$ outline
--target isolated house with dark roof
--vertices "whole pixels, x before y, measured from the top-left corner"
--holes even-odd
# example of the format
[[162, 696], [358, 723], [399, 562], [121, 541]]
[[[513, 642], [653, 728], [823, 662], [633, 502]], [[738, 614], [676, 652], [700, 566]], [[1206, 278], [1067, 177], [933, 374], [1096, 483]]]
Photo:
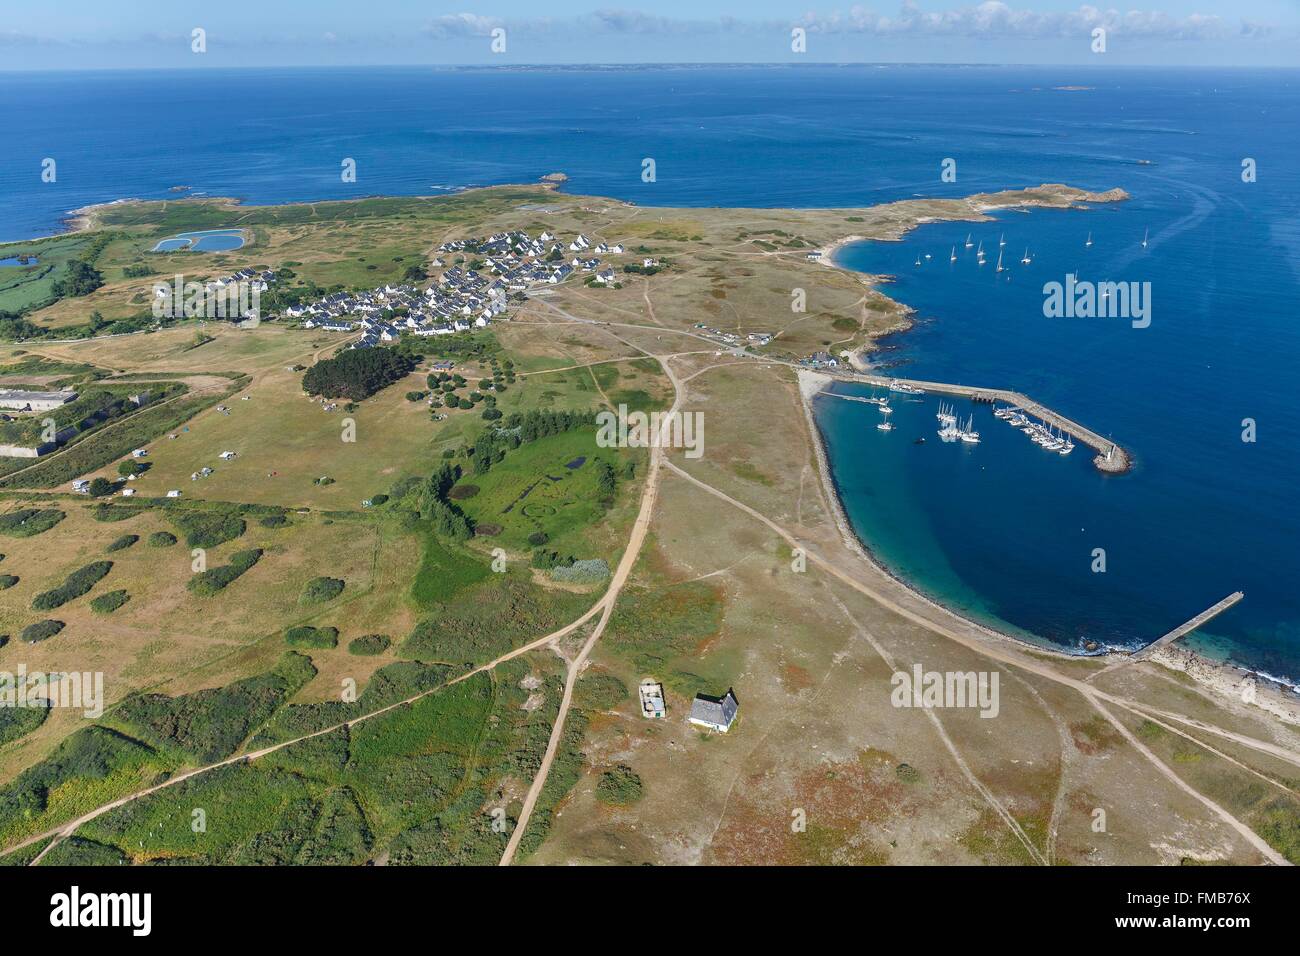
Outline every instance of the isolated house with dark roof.
[[722, 698], [715, 698], [704, 695], [697, 695], [692, 704], [689, 719], [691, 723], [724, 733], [728, 731], [736, 716], [739, 704], [731, 688]]

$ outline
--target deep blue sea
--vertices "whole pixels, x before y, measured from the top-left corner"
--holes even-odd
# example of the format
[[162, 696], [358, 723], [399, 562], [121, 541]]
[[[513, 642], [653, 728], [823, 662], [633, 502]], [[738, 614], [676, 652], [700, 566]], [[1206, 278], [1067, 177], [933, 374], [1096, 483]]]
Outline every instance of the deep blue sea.
[[[1195, 637], [1201, 648], [1271, 673], [1300, 676], [1300, 414], [1294, 394], [1300, 347], [1300, 71], [857, 66], [853, 67], [477, 72], [406, 69], [0, 74], [0, 241], [52, 234], [74, 207], [123, 198], [170, 198], [174, 186], [261, 203], [442, 191], [568, 173], [567, 189], [656, 205], [845, 206], [1063, 182], [1091, 189], [1126, 188], [1132, 200], [1087, 210], [1003, 214], [995, 224], [927, 224], [900, 243], [859, 245], [841, 251], [845, 266], [897, 276], [887, 291], [918, 310], [918, 327], [889, 341], [880, 358], [908, 376], [1017, 388], [1123, 443], [1138, 459], [1132, 474], [1108, 478], [1097, 474], [1083, 445], [1067, 458], [1045, 453], [982, 409], [970, 409], [985, 440], [973, 447], [936, 440], [933, 398], [894, 402], [894, 432], [879, 432], [873, 407], [827, 397], [817, 412], [851, 521], [884, 563], [927, 593], [990, 623], [1064, 646], [1145, 643], [1238, 588], [1247, 599]], [[1151, 282], [1153, 322], [1143, 330], [1117, 319], [1049, 319], [1043, 315], [1043, 284], [1069, 272], [1083, 279]], [[962, 244], [969, 231], [993, 254], [982, 270]], [[1005, 232], [1008, 272], [993, 272], [999, 236]], [[656, 159], [657, 183], [639, 178], [644, 157]], [[355, 185], [339, 178], [344, 157], [358, 164]], [[941, 161], [956, 159], [957, 181], [941, 182]], [[1242, 159], [1256, 160], [1257, 182], [1242, 182]], [[45, 157], [57, 162], [57, 182], [40, 180]], [[1097, 547], [1106, 551], [1106, 573], [1091, 571]], [[1257, 441], [1241, 441], [1246, 418], [1256, 421]]]

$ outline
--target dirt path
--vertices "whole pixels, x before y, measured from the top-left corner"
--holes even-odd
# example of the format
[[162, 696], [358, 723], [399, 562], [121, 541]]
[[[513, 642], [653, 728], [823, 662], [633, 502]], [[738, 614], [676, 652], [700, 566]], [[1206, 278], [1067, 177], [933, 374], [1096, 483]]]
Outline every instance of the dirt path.
[[595, 645], [604, 632], [620, 592], [625, 585], [637, 561], [652, 519], [664, 460], [663, 445], [670, 425], [678, 410], [684, 395], [681, 383], [671, 368], [667, 356], [655, 356], [674, 386], [674, 402], [663, 420], [659, 440], [652, 444], [641, 505], [627, 545], [602, 602], [603, 608], [597, 625], [569, 666], [562, 698], [543, 759], [525, 797], [520, 815], [498, 865], [506, 866], [512, 863], [548, 775], [561, 739], [575, 684]]

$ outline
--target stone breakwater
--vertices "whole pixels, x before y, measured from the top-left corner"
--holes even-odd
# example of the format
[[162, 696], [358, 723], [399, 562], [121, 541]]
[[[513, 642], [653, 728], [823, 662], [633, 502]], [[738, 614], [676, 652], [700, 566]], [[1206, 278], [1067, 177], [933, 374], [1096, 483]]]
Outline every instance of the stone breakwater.
[[1076, 439], [1097, 452], [1092, 462], [1100, 471], [1111, 474], [1123, 474], [1132, 468], [1132, 458], [1122, 446], [1024, 395], [1012, 390], [897, 378], [868, 373], [834, 374], [835, 379], [888, 388], [891, 383], [900, 382], [927, 392], [955, 396], [981, 402], [1000, 402], [1017, 407], [1028, 414], [1069, 433]]

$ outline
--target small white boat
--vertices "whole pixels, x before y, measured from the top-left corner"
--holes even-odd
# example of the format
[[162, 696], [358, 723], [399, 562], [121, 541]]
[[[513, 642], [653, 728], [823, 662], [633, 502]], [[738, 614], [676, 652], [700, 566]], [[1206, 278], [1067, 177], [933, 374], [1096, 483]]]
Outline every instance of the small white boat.
[[971, 238], [971, 234], [968, 233], [967, 238], [964, 244], [965, 248], [969, 248], [972, 247], [973, 243]]
[[1142, 242], [1142, 247], [1147, 249], [1149, 238], [1149, 228], [1144, 233], [1144, 238]]
[[950, 255], [950, 262], [954, 262], [957, 260], [957, 256], [955, 252], [955, 246], [953, 246], [952, 251]]
[[887, 421], [886, 422], [882, 422], [877, 425], [877, 429], [887, 432], [893, 430], [893, 425]]
[[999, 248], [1005, 247], [1005, 234], [1001, 234], [999, 242]]
[[1024, 254], [1021, 260], [1022, 264], [1030, 264], [1032, 260], [1028, 253], [1027, 247]]
[[1089, 232], [1085, 244], [1086, 247], [1090, 247], [1093, 243], [1091, 232]]

